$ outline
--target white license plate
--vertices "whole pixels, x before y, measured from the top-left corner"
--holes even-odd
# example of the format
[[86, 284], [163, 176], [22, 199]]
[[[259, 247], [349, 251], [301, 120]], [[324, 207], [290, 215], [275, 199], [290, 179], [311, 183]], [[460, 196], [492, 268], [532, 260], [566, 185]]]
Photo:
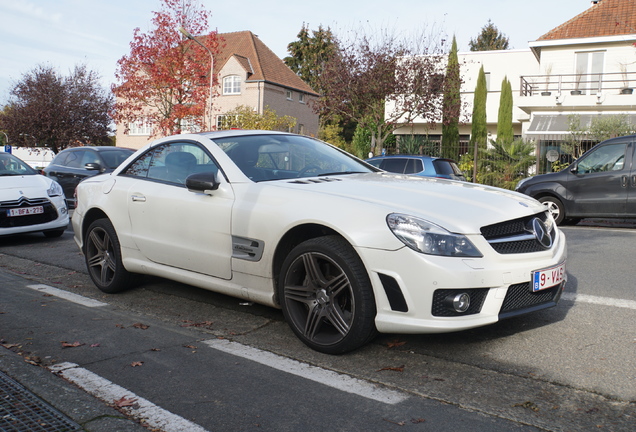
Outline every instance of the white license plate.
[[7, 210], [7, 216], [10, 217], [30, 215], [36, 214], [40, 214], [44, 212], [44, 210], [43, 206], [36, 206], [34, 207], [16, 208]]
[[532, 272], [532, 291], [534, 292], [553, 287], [559, 284], [564, 280], [566, 274], [565, 261], [557, 266]]

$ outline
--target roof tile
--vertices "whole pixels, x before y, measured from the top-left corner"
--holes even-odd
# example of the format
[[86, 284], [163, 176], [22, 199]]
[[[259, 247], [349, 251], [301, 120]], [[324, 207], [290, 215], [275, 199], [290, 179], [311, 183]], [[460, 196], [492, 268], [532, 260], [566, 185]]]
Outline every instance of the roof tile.
[[629, 34], [636, 34], [636, 0], [600, 0], [598, 3], [592, 6], [585, 11], [540, 37], [538, 40], [550, 40], [593, 37], [622, 35]]
[[219, 53], [215, 59], [218, 69], [222, 68], [229, 59], [234, 56], [251, 75], [248, 80], [262, 80], [285, 87], [316, 95], [316, 93], [279, 58], [255, 35], [250, 31], [239, 31], [241, 32], [223, 33], [218, 34], [220, 42]]

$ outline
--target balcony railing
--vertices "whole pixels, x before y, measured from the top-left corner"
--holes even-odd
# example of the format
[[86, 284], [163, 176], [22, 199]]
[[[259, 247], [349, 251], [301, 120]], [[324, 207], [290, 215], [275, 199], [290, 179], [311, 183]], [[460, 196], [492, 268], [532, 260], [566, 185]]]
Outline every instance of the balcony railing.
[[594, 95], [600, 93], [631, 94], [632, 86], [636, 86], [636, 72], [618, 72], [614, 73], [592, 74], [571, 74], [549, 75], [531, 75], [521, 76], [520, 92], [521, 96], [546, 95], [550, 94], [559, 95], [566, 92], [572, 94], [590, 94]]

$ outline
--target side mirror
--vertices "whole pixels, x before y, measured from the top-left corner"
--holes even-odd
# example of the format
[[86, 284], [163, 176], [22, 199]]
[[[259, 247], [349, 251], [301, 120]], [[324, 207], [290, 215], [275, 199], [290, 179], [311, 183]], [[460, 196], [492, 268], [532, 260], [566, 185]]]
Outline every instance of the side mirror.
[[98, 171], [102, 171], [102, 166], [98, 163], [88, 163], [86, 164], [85, 165], [85, 169], [91, 171], [95, 170]]
[[212, 190], [213, 191], [217, 190], [221, 183], [217, 180], [215, 172], [205, 172], [203, 173], [199, 173], [193, 174], [187, 177], [185, 183], [188, 190], [192, 192], [197, 192], [210, 194]]

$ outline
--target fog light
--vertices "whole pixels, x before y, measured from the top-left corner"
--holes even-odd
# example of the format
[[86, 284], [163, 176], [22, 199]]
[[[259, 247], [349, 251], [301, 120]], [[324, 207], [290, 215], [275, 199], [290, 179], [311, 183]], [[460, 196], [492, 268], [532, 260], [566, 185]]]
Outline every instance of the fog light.
[[463, 313], [467, 311], [470, 305], [470, 296], [466, 293], [459, 293], [459, 294], [447, 296], [444, 301], [445, 306], [458, 313]]

